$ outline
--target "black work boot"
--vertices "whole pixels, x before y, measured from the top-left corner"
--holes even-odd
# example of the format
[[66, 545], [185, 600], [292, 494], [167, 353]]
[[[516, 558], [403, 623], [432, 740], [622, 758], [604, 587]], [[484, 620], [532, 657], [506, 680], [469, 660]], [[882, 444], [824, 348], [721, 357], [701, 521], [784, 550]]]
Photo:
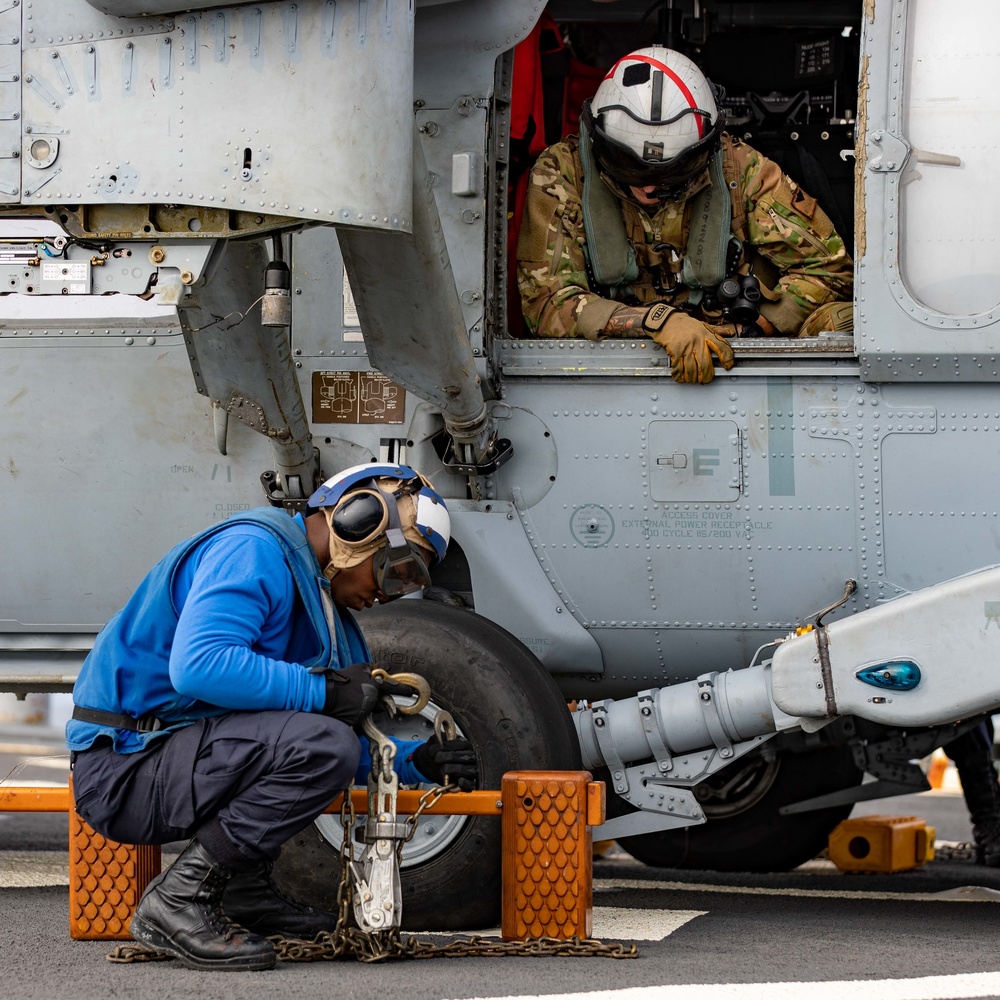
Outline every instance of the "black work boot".
[[984, 824], [974, 824], [973, 831], [977, 864], [983, 865], [995, 868], [1000, 868], [1000, 817]]
[[130, 934], [136, 941], [175, 956], [187, 967], [204, 970], [247, 971], [273, 968], [277, 960], [271, 942], [238, 926], [223, 913], [221, 903], [229, 869], [217, 862], [196, 837], [169, 868], [151, 882], [138, 905], [130, 925]]
[[976, 727], [943, 747], [955, 763], [972, 824], [977, 863], [991, 867], [1000, 867], [1000, 786], [992, 758], [992, 741], [984, 727]]
[[226, 914], [251, 931], [264, 936], [276, 935], [311, 940], [322, 931], [335, 931], [337, 916], [291, 899], [283, 894], [274, 883], [271, 876], [273, 861], [263, 860], [248, 868], [235, 870], [225, 888], [223, 899], [223, 907]]

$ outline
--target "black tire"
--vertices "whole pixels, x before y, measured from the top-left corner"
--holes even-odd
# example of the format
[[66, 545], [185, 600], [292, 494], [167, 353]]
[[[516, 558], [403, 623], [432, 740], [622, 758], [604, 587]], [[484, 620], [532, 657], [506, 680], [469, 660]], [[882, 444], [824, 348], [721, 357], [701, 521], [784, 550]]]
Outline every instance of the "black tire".
[[[769, 872], [786, 871], [815, 857], [826, 846], [829, 832], [851, 813], [852, 804], [782, 816], [777, 810], [787, 804], [859, 784], [864, 774], [855, 766], [849, 747], [829, 747], [798, 753], [784, 751], [769, 763], [763, 755], [734, 763], [714, 776], [717, 788], [724, 788], [742, 766], [747, 781], [713, 805], [710, 780], [699, 796], [708, 818], [704, 825], [620, 839], [621, 847], [638, 860], [650, 866], [725, 871]], [[631, 808], [609, 793], [609, 812], [622, 812]]]
[[[460, 730], [476, 746], [482, 788], [498, 789], [504, 772], [521, 769], [580, 770], [580, 747], [565, 699], [535, 656], [509, 632], [473, 612], [429, 601], [402, 601], [364, 613], [359, 619], [376, 663], [391, 672], [415, 672], [425, 677], [431, 684], [433, 703], [452, 712]], [[498, 818], [470, 817], [439, 855], [402, 870], [403, 928], [417, 930], [444, 930], [492, 926], [500, 922], [501, 832]], [[285, 844], [275, 868], [275, 878], [290, 894], [335, 913], [340, 864], [335, 850], [312, 825]]]

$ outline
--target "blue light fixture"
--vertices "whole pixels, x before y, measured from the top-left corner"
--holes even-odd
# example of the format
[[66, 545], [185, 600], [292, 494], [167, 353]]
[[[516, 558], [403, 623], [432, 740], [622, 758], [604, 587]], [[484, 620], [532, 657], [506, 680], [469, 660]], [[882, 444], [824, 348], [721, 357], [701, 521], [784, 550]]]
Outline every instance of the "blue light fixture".
[[902, 659], [882, 662], [865, 667], [857, 671], [855, 676], [862, 682], [876, 687], [900, 691], [908, 691], [914, 689], [921, 681], [921, 670], [913, 661]]

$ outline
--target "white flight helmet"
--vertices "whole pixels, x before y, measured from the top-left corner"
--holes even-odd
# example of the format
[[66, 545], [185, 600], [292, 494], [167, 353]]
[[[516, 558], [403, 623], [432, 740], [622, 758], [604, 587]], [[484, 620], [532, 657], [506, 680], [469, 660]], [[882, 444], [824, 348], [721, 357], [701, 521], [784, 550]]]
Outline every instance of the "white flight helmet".
[[582, 117], [593, 144], [594, 153], [602, 168], [617, 181], [628, 186], [645, 187], [655, 185], [662, 190], [661, 197], [676, 195], [705, 170], [711, 157], [718, 148], [724, 121], [718, 109], [713, 88], [699, 68], [685, 55], [660, 45], [631, 52], [610, 69]]

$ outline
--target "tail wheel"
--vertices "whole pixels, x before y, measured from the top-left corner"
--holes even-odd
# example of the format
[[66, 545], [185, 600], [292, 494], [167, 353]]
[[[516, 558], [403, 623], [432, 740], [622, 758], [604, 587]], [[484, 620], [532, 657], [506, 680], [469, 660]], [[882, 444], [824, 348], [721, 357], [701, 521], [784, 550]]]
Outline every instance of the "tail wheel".
[[[476, 747], [482, 788], [499, 788], [502, 775], [509, 770], [540, 769], [576, 770], [581, 767], [579, 745], [565, 700], [536, 657], [511, 634], [474, 612], [428, 601], [402, 601], [364, 613], [360, 621], [376, 663], [391, 672], [415, 672], [429, 680], [435, 705], [451, 712], [461, 733]], [[414, 840], [404, 852], [402, 874], [403, 928], [430, 930], [491, 926], [500, 921], [501, 830], [495, 817], [423, 817]], [[325, 817], [285, 843], [273, 874], [291, 895], [328, 910], [336, 911], [336, 893], [340, 878], [339, 847], [342, 837], [334, 817]], [[412, 738], [429, 736], [431, 714], [402, 720], [398, 734]]]
[[787, 804], [859, 784], [864, 774], [855, 766], [849, 747], [828, 747], [801, 753], [757, 754], [736, 762], [693, 789], [706, 814], [707, 822], [699, 826], [622, 838], [618, 843], [637, 860], [652, 866], [727, 871], [787, 871], [814, 857], [825, 847], [831, 830], [851, 813], [852, 804], [782, 816], [778, 810]]

